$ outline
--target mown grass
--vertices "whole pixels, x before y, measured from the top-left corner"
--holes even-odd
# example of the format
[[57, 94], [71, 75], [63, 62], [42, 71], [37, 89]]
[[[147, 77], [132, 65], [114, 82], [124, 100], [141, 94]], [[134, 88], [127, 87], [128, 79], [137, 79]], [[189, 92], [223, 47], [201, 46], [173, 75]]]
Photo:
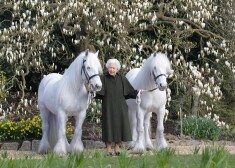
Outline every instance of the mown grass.
[[0, 168], [14, 168], [18, 167], [23, 168], [47, 168], [51, 167], [56, 168], [75, 168], [79, 167], [90, 168], [157, 168], [155, 167], [164, 168], [218, 168], [232, 168], [235, 164], [235, 155], [230, 154], [222, 147], [208, 147], [203, 150], [201, 155], [196, 152], [191, 155], [177, 155], [173, 149], [169, 149], [158, 152], [147, 152], [140, 155], [132, 155], [127, 152], [123, 152], [120, 156], [108, 156], [105, 152], [101, 152], [95, 151], [85, 152], [79, 155], [71, 154], [62, 157], [52, 154], [48, 154], [44, 156], [40, 159], [36, 159], [29, 157], [24, 157], [20, 159], [10, 159], [5, 152], [1, 154], [0, 164]]

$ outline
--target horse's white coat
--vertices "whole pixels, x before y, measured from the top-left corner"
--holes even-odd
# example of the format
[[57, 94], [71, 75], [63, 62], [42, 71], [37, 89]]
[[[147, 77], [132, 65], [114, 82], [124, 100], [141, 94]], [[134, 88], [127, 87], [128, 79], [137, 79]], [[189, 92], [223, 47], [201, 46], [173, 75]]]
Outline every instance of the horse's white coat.
[[167, 76], [173, 73], [170, 62], [165, 54], [161, 53], [154, 53], [149, 57], [141, 68], [136, 68], [129, 71], [126, 76], [129, 81], [135, 89], [151, 90], [157, 87], [159, 89], [149, 92], [145, 91], [140, 95], [141, 99], [140, 106], [137, 105], [135, 100], [131, 99], [127, 100], [129, 116], [132, 133], [132, 140], [134, 140], [130, 143], [130, 147], [132, 147], [134, 152], [138, 153], [146, 150], [146, 148], [153, 148], [153, 146], [149, 133], [150, 122], [151, 112], [155, 112], [157, 115], [157, 123], [156, 138], [158, 151], [159, 150], [167, 147], [167, 143], [164, 137], [163, 131], [164, 131], [163, 121], [165, 113], [166, 93], [165, 89], [167, 86]]
[[[94, 53], [87, 51], [81, 53], [72, 63], [63, 75], [55, 73], [52, 73], [45, 76], [40, 83], [38, 93], [38, 106], [40, 111], [40, 115], [42, 120], [42, 130], [43, 134], [39, 146], [38, 153], [46, 153], [50, 148], [56, 153], [60, 155], [65, 154], [68, 152], [82, 152], [84, 148], [83, 144], [81, 140], [82, 130], [82, 125], [84, 121], [86, 114], [88, 99], [88, 93], [84, 85], [87, 82], [89, 82], [94, 92], [99, 90], [102, 88], [102, 84], [100, 78], [98, 74], [102, 73], [102, 68], [99, 61], [98, 56], [98, 52]], [[75, 131], [70, 146], [66, 137], [66, 123], [68, 116], [74, 116], [76, 120]], [[96, 74], [97, 75], [93, 77], [88, 81], [85, 75], [85, 70], [89, 77]], [[84, 64], [84, 69], [81, 68]]]

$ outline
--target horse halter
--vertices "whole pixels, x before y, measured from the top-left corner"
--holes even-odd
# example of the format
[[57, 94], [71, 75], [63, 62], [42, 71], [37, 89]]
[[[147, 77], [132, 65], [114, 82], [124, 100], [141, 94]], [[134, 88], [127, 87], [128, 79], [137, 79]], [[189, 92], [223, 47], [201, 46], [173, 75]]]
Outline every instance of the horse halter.
[[156, 81], [159, 77], [164, 76], [166, 77], [166, 74], [160, 74], [157, 76], [155, 75], [153, 71], [152, 70], [152, 74], [154, 78], [154, 81]]
[[99, 76], [99, 74], [95, 74], [91, 76], [90, 77], [85, 68], [85, 64], [84, 64], [86, 61], [86, 59], [83, 59], [83, 62], [81, 70], [81, 74], [82, 76], [82, 72], [83, 72], [86, 78], [88, 83], [90, 82], [90, 80], [96, 76]]
[[[160, 77], [163, 76], [167, 77], [166, 76], [165, 74], [160, 74], [156, 76], [152, 70], [152, 74], [154, 78], [154, 82], [155, 81]], [[158, 87], [148, 90], [146, 90], [144, 91], [151, 92], [155, 90], [159, 88]]]

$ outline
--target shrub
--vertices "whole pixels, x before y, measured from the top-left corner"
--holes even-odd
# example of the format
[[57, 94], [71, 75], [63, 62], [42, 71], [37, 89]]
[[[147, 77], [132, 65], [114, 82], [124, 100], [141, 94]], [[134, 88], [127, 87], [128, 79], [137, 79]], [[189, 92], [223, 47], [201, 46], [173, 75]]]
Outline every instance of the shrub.
[[[11, 140], [25, 140], [40, 139], [42, 135], [41, 120], [41, 118], [37, 115], [32, 118], [24, 119], [19, 120], [21, 121], [13, 121], [5, 119], [1, 121], [0, 122], [0, 141]], [[67, 122], [67, 126], [66, 131], [68, 139], [70, 139], [72, 136], [73, 131], [71, 122]]]
[[202, 156], [200, 164], [200, 167], [207, 168], [213, 168], [220, 167], [222, 168], [227, 167], [226, 160], [229, 154], [229, 152], [222, 146], [214, 146], [212, 147], [206, 147], [202, 152]]
[[17, 140], [22, 139], [19, 127], [19, 124], [15, 122], [11, 121], [7, 121], [5, 120], [1, 122], [0, 123], [0, 136], [1, 134], [0, 138], [1, 142], [3, 140]]
[[101, 100], [95, 100], [91, 102], [87, 111], [87, 117], [86, 117], [89, 121], [94, 122], [96, 122], [98, 125], [101, 121], [101, 117], [102, 115], [101, 110], [102, 112], [101, 104]]
[[[187, 116], [182, 119], [182, 132], [184, 135], [188, 135], [197, 138], [204, 138], [214, 140], [218, 140], [222, 132], [222, 130], [226, 129], [227, 126], [226, 126], [224, 122], [220, 122], [219, 119], [220, 118], [216, 115], [215, 114], [213, 118], [210, 112], [209, 114], [204, 116], [205, 117]], [[179, 131], [181, 127], [180, 122], [177, 126], [177, 131]]]
[[38, 116], [34, 116], [36, 117], [25, 119], [27, 120], [23, 119], [20, 122], [20, 127], [21, 135], [23, 139], [38, 139], [40, 138], [42, 134], [41, 125], [41, 118]]

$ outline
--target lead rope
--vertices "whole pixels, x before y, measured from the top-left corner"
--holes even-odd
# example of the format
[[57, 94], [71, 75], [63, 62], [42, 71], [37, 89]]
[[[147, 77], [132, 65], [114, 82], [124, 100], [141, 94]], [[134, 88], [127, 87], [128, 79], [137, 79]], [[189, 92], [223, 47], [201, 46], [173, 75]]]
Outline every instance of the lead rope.
[[[137, 108], [141, 107], [140, 106], [141, 101], [140, 94], [141, 96], [141, 91], [139, 91], [136, 97], [136, 100]], [[142, 90], [142, 93], [147, 92], [152, 92], [157, 89], [158, 89], [157, 86], [156, 88], [148, 90]]]
[[141, 97], [140, 99], [141, 91], [139, 91], [136, 98], [137, 107], [136, 111], [137, 109], [136, 113], [137, 121], [137, 130], [141, 131], [139, 130], [141, 130], [140, 121], [140, 111], [141, 113], [140, 109]]
[[141, 93], [140, 92], [142, 91], [139, 91], [136, 98], [136, 102], [138, 106], [140, 105], [141, 101], [140, 95]]
[[87, 107], [88, 108], [91, 103], [93, 97], [94, 98], [96, 96], [96, 92], [94, 92], [90, 91], [90, 84], [88, 83], [83, 84], [85, 85], [86, 89], [88, 94], [86, 95], [88, 96]]
[[87, 108], [88, 108], [91, 103], [92, 99], [95, 97], [96, 93], [94, 92], [92, 92], [88, 91], [88, 95]]

